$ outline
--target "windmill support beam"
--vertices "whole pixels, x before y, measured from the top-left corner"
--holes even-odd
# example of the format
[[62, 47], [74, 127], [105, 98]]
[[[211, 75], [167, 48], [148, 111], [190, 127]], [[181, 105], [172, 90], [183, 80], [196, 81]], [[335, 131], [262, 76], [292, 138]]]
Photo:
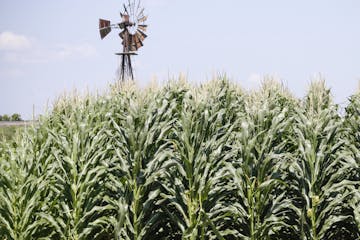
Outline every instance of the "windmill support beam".
[[133, 67], [132, 69], [131, 56], [133, 55], [137, 55], [137, 53], [133, 52], [124, 52], [122, 53], [114, 53], [117, 55], [121, 57], [120, 72], [119, 80], [124, 81], [129, 78], [132, 80], [134, 80]]

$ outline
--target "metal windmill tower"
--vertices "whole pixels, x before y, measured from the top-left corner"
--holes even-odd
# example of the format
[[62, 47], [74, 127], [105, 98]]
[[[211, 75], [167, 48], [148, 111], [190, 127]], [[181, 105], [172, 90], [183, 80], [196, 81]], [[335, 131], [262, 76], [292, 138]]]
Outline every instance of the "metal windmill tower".
[[140, 0], [134, 0], [132, 1], [128, 0], [127, 4], [123, 4], [124, 11], [120, 12], [121, 22], [119, 23], [113, 24], [108, 20], [103, 19], [99, 19], [99, 28], [101, 39], [105, 38], [111, 31], [113, 29], [118, 29], [122, 30], [119, 34], [120, 38], [122, 39], [123, 51], [115, 54], [120, 56], [121, 62], [119, 67], [120, 71], [120, 80], [124, 81], [125, 79], [129, 78], [134, 79], [133, 68], [132, 69], [131, 56], [133, 55], [137, 55], [137, 50], [143, 46], [143, 41], [147, 36], [145, 33], [147, 29], [147, 25], [145, 23], [148, 17], [144, 13], [144, 9], [140, 5]]

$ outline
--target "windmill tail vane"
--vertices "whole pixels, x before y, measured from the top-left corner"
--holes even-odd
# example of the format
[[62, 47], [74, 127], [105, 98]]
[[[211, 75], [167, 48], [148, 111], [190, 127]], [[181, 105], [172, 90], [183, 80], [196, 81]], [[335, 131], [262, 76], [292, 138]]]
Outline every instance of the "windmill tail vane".
[[134, 78], [133, 69], [131, 61], [131, 56], [136, 55], [139, 48], [143, 47], [143, 42], [147, 36], [145, 33], [147, 29], [148, 25], [146, 25], [147, 15], [144, 15], [144, 8], [140, 7], [140, 0], [134, 0], [132, 1], [128, 0], [127, 3], [123, 4], [123, 10], [124, 11], [120, 12], [121, 22], [113, 24], [109, 20], [103, 19], [99, 19], [99, 30], [101, 39], [104, 39], [113, 29], [117, 29], [121, 31], [118, 35], [122, 39], [121, 43], [123, 47], [121, 53], [114, 53], [119, 56], [120, 56], [121, 62], [119, 67], [120, 71], [119, 79], [123, 81], [129, 78], [133, 80]]

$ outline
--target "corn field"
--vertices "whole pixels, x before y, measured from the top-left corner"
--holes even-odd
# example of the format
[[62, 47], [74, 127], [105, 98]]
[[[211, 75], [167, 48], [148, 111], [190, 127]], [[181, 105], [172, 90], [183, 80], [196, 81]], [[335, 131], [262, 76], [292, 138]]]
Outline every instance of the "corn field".
[[360, 92], [353, 95], [344, 111], [332, 102], [331, 94], [322, 81], [312, 82], [304, 99], [297, 99], [279, 83], [267, 80], [258, 91], [246, 91], [231, 83], [224, 77], [196, 87], [182, 80], [142, 90], [130, 84], [112, 87], [107, 94], [100, 96], [70, 96], [59, 98], [52, 111], [40, 119], [39, 124], [29, 127], [14, 140], [0, 143], [0, 240], [53, 239], [190, 239], [235, 239], [258, 240], [268, 239], [315, 240], [360, 240]]

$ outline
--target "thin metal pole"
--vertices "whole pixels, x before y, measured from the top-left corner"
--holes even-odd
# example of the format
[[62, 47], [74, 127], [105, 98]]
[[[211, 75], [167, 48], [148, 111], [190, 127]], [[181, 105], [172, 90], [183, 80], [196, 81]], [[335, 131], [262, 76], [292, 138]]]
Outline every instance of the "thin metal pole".
[[125, 55], [122, 55], [121, 59], [122, 57], [121, 66], [121, 73], [120, 77], [121, 81], [124, 81], [125, 73]]
[[131, 80], [134, 80], [133, 71], [131, 61], [131, 56], [130, 55], [126, 55], [128, 56], [128, 63], [129, 71], [131, 78]]

